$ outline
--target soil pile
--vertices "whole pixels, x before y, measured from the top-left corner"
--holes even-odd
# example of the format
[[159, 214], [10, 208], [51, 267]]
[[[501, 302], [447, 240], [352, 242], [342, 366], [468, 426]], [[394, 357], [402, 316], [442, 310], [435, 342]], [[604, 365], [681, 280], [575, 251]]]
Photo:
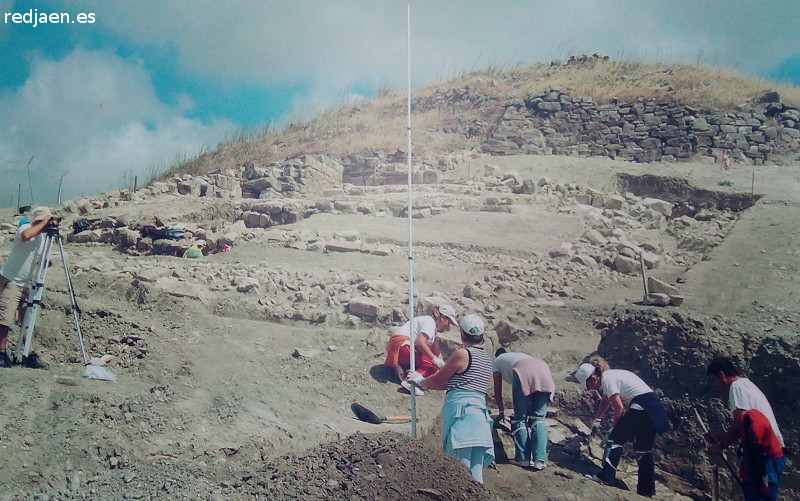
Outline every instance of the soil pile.
[[375, 500], [464, 500], [487, 501], [495, 499], [484, 487], [472, 483], [466, 468], [458, 461], [444, 454], [437, 440], [412, 440], [406, 435], [394, 432], [378, 434], [356, 434], [341, 441], [323, 445], [302, 456], [288, 455], [267, 461], [241, 473], [241, 486], [235, 485], [225, 492], [226, 496], [235, 497], [242, 494], [278, 500], [285, 499], [319, 499], [348, 501]]

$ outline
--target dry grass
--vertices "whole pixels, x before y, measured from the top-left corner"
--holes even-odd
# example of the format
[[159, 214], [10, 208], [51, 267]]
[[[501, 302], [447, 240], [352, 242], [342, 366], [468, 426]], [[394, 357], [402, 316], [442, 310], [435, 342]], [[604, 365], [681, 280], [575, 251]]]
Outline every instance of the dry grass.
[[[413, 91], [415, 102], [426, 102], [436, 95], [466, 88], [471, 95], [493, 95], [499, 105], [512, 96], [520, 98], [549, 89], [556, 89], [574, 96], [588, 96], [598, 103], [608, 103], [615, 99], [629, 101], [642, 97], [651, 98], [671, 97], [700, 109], [735, 109], [762, 96], [767, 91], [778, 91], [784, 103], [800, 108], [800, 88], [742, 76], [736, 73], [713, 67], [616, 61], [600, 58], [591, 58], [575, 64], [542, 63], [505, 70], [492, 67], [455, 76], [444, 81], [428, 84]], [[298, 120], [278, 129], [265, 128], [251, 133], [240, 132], [220, 146], [193, 159], [185, 159], [167, 173], [184, 172], [202, 174], [217, 169], [235, 168], [247, 161], [267, 163], [306, 154], [324, 153], [340, 156], [359, 153], [368, 148], [406, 151], [407, 140], [406, 94], [382, 87], [373, 99], [357, 103], [342, 103], [305, 120]], [[456, 125], [456, 115], [467, 121], [493, 122], [502, 110], [497, 106], [475, 108], [465, 103], [449, 104], [426, 111], [416, 110], [413, 114], [414, 151], [434, 155], [473, 147], [462, 135], [443, 133], [443, 128]]]
[[694, 66], [675, 64], [633, 63], [602, 59], [576, 64], [541, 64], [499, 72], [495, 70], [465, 74], [447, 82], [431, 84], [420, 89], [420, 93], [452, 84], [473, 88], [488, 87], [496, 92], [520, 97], [548, 89], [556, 89], [574, 96], [587, 96], [599, 103], [608, 103], [615, 99], [629, 101], [642, 96], [646, 98], [674, 97], [686, 104], [704, 109], [722, 109], [735, 108], [772, 90], [779, 92], [784, 103], [794, 107], [800, 107], [800, 88], [791, 85], [779, 84], [762, 79], [746, 77], [734, 72], [708, 66]]

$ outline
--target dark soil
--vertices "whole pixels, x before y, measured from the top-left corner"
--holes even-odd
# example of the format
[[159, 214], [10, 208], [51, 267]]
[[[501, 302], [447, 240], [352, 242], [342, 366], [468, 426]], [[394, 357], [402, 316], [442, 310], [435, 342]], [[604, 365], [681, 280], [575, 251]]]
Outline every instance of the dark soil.
[[262, 496], [271, 500], [294, 499], [318, 499], [351, 501], [366, 500], [454, 500], [487, 501], [495, 499], [484, 487], [473, 483], [466, 468], [459, 461], [444, 454], [437, 439], [412, 439], [395, 431], [378, 434], [366, 434], [358, 433], [340, 441], [323, 445], [302, 456], [288, 455], [256, 465], [241, 473], [241, 485], [234, 485], [225, 493], [233, 497], [244, 494], [258, 499]]

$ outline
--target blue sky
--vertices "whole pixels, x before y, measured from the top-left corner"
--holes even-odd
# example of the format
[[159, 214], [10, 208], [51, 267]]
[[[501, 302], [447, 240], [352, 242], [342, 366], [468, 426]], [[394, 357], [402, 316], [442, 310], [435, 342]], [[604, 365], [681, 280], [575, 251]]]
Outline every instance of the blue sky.
[[[18, 185], [23, 184], [21, 204], [54, 204], [62, 179], [65, 199], [126, 186], [134, 175], [142, 179], [177, 160], [209, 148], [239, 132], [268, 124], [281, 125], [294, 116], [311, 113], [346, 100], [370, 97], [380, 86], [405, 89], [407, 61], [407, 2], [392, 0], [183, 0], [107, 0], [0, 1], [0, 206], [17, 205]], [[491, 65], [505, 67], [597, 52], [617, 59], [710, 64], [765, 78], [800, 83], [800, 8], [794, 0], [749, 1], [643, 0], [519, 0], [513, 1], [411, 0], [412, 78], [413, 86]], [[14, 22], [56, 13], [90, 22], [65, 24]]]

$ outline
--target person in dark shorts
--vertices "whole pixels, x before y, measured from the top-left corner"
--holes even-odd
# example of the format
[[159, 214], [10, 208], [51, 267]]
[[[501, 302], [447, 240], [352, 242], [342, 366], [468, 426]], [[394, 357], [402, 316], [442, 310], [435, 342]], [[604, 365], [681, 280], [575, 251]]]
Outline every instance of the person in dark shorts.
[[608, 435], [604, 449], [603, 467], [598, 477], [601, 482], [611, 485], [617, 485], [616, 470], [623, 453], [623, 445], [628, 442], [632, 442], [638, 466], [637, 494], [647, 497], [655, 496], [655, 466], [652, 450], [657, 435], [667, 432], [669, 425], [666, 409], [658, 396], [638, 375], [626, 370], [612, 369], [602, 357], [592, 356], [587, 363], [581, 364], [575, 375], [583, 390], [589, 389], [598, 391], [603, 396], [596, 412], [592, 430], [596, 431], [600, 426], [603, 418], [610, 406], [613, 413], [612, 431]]

